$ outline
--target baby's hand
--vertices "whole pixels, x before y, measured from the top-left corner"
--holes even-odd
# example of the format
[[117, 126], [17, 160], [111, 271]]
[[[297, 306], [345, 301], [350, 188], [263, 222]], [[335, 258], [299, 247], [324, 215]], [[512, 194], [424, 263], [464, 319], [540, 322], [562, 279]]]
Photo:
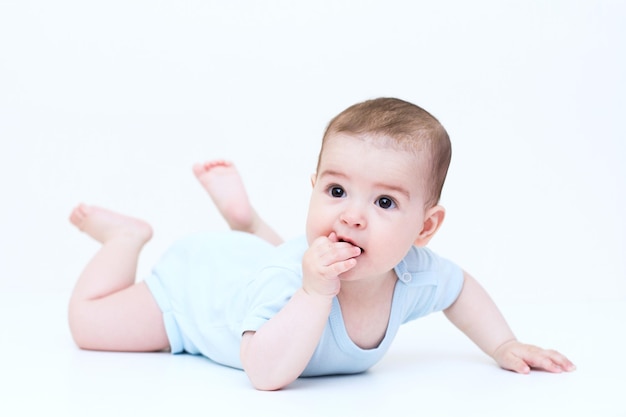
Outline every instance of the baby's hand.
[[502, 368], [524, 374], [529, 373], [531, 369], [539, 369], [555, 373], [574, 371], [576, 368], [574, 364], [562, 354], [553, 350], [547, 350], [534, 346], [521, 343], [516, 340], [512, 340], [498, 347], [492, 356]]
[[355, 258], [361, 253], [360, 249], [347, 242], [339, 242], [336, 235], [333, 231], [328, 237], [320, 237], [314, 240], [304, 255], [302, 263], [303, 269], [303, 289], [309, 294], [316, 294], [331, 297], [335, 296], [340, 290], [340, 284], [339, 275], [353, 268], [357, 262]]

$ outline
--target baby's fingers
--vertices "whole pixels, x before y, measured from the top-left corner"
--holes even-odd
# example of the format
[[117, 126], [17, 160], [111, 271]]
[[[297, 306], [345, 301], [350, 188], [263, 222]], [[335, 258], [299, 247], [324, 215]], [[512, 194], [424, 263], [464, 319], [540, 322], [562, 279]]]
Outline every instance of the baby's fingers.
[[356, 259], [351, 258], [345, 260], [336, 262], [328, 266], [331, 275], [336, 277], [345, 272], [353, 268], [356, 264]]
[[329, 243], [321, 244], [317, 249], [320, 264], [325, 267], [329, 267], [329, 270], [337, 275], [353, 267], [356, 263], [354, 258], [359, 256], [361, 252], [360, 249], [348, 243], [342, 242], [335, 242], [333, 243]]
[[546, 371], [556, 373], [560, 373], [564, 371], [572, 371], [576, 369], [573, 363], [563, 355], [556, 351], [552, 350], [540, 350], [542, 351], [529, 356], [526, 361], [532, 368], [545, 370]]
[[531, 368], [544, 370], [549, 372], [558, 373], [565, 371], [571, 371], [575, 370], [574, 364], [563, 355], [556, 351], [543, 349], [535, 346], [520, 343], [516, 341], [511, 341], [504, 344], [494, 352], [494, 357], [498, 363], [502, 368], [524, 374], [530, 373]]
[[524, 360], [519, 357], [512, 355], [508, 355], [499, 362], [500, 367], [504, 369], [512, 371], [523, 374], [528, 374], [530, 371], [530, 367]]

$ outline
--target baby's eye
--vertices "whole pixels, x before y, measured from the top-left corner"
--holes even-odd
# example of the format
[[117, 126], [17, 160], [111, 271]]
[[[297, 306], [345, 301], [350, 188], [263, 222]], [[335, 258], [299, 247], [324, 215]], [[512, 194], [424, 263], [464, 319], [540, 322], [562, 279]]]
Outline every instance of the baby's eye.
[[331, 188], [330, 186], [329, 193], [330, 195], [335, 198], [341, 198], [345, 196], [345, 192], [343, 188], [338, 186], [332, 186]]
[[395, 202], [390, 198], [388, 197], [381, 197], [376, 201], [376, 205], [377, 205], [383, 209], [386, 209], [395, 208], [396, 206]]

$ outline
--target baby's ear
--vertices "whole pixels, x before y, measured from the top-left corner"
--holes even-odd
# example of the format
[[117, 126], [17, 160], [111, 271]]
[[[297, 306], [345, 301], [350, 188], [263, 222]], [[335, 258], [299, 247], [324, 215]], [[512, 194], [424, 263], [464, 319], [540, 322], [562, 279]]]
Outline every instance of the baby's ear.
[[312, 174], [311, 175], [311, 183], [312, 187], [314, 187], [316, 182], [316, 175], [318, 174], [314, 173]]
[[426, 211], [422, 230], [418, 236], [414, 243], [415, 246], [422, 247], [426, 246], [430, 240], [435, 234], [442, 224], [445, 217], [445, 208], [439, 205], [435, 205], [437, 206], [432, 207]]

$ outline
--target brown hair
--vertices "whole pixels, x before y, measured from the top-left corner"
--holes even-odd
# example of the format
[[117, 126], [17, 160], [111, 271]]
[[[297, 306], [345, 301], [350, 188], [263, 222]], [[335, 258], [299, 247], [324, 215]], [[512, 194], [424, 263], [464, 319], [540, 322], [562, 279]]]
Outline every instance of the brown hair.
[[427, 182], [428, 194], [426, 201], [427, 208], [436, 205], [439, 201], [451, 158], [451, 145], [447, 132], [437, 119], [425, 110], [411, 103], [395, 98], [378, 98], [353, 105], [342, 112], [331, 120], [323, 136], [322, 147], [318, 160], [318, 170], [324, 145], [332, 134], [343, 133], [353, 135], [371, 134], [382, 140], [391, 140], [391, 144], [405, 150], [416, 152], [427, 152], [430, 176]]

